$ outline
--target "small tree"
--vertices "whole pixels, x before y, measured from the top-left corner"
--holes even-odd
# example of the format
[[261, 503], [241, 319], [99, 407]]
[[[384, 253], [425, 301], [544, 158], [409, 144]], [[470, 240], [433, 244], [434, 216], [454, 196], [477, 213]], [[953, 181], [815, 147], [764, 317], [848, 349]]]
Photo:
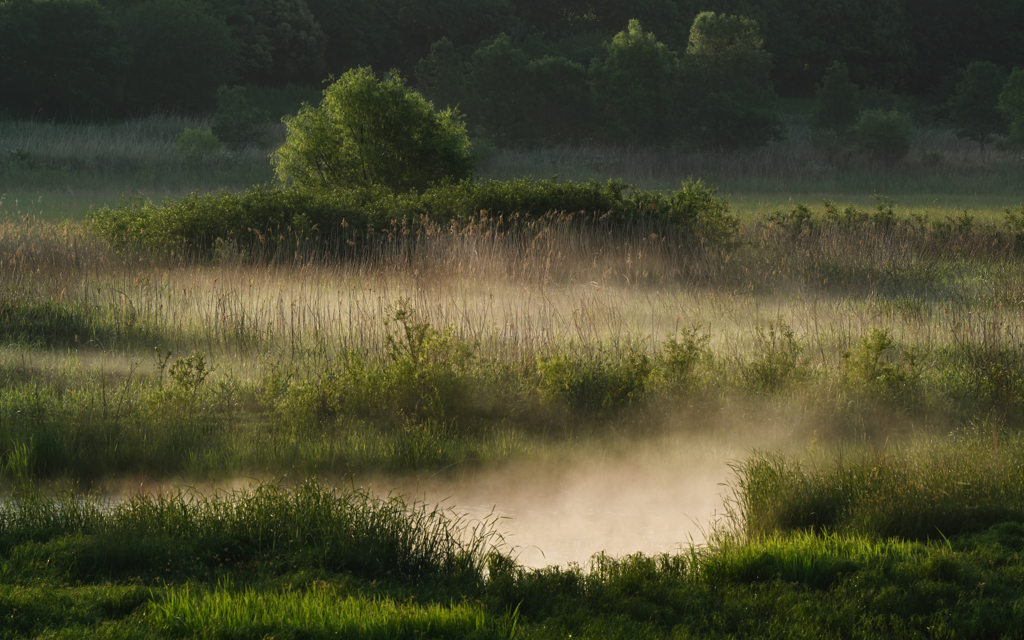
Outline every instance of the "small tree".
[[999, 97], [998, 109], [1004, 120], [1009, 127], [1009, 138], [1008, 142], [1011, 146], [1020, 147], [1024, 146], [1024, 69], [1015, 68], [1009, 77]]
[[949, 102], [949, 116], [958, 136], [978, 141], [983, 151], [988, 138], [1006, 131], [1006, 125], [997, 109], [999, 98], [1006, 80], [1004, 73], [993, 62], [971, 62], [964, 72], [964, 79], [956, 85], [956, 92]]
[[848, 67], [844, 64], [836, 61], [827, 71], [816, 93], [816, 100], [811, 125], [818, 131], [832, 131], [840, 141], [849, 141], [852, 137], [854, 128], [858, 121], [859, 109], [859, 88], [850, 80]]
[[887, 112], [882, 110], [869, 109], [862, 112], [854, 131], [857, 143], [862, 149], [891, 166], [906, 156], [910, 149], [913, 132], [913, 124], [910, 117], [895, 110]]
[[285, 118], [289, 137], [273, 158], [278, 177], [305, 189], [324, 190], [382, 185], [397, 191], [424, 190], [432, 184], [447, 179], [461, 180], [471, 177], [474, 163], [466, 130], [457, 112], [449, 109], [439, 113], [419, 94], [407, 88], [396, 72], [379, 81], [369, 68], [357, 68], [346, 73], [324, 91], [324, 98], [319, 106], [304, 105], [296, 116]]

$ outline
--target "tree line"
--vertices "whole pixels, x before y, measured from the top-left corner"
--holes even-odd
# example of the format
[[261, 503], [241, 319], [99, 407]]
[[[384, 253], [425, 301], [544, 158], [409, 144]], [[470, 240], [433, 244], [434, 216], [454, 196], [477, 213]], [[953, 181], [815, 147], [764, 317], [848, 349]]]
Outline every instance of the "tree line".
[[1024, 55], [1024, 0], [861, 0], [648, 0], [628, 4], [607, 0], [121, 0], [0, 0], [0, 111], [10, 116], [80, 119], [173, 110], [213, 112], [219, 86], [313, 84], [364, 65], [383, 73], [395, 68], [440, 106], [458, 106], [468, 117], [472, 129], [498, 141], [575, 139], [583, 136], [637, 142], [685, 139], [702, 146], [755, 146], [779, 134], [774, 95], [812, 97], [830, 66], [839, 61], [854, 84], [869, 90], [912, 96], [929, 105], [946, 105], [971, 62], [987, 61], [1006, 74]]

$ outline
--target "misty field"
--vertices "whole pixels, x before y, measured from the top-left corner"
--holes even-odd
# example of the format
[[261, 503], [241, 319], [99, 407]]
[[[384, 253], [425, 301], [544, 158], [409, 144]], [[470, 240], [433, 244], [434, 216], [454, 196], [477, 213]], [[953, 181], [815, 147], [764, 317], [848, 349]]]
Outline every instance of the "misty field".
[[[658, 219], [621, 220], [571, 211], [523, 218], [490, 211], [464, 223], [396, 225], [342, 258], [319, 251], [311, 236], [296, 234], [269, 248], [225, 244], [211, 257], [112, 246], [79, 220], [53, 221], [22, 214], [5, 199], [0, 227], [0, 379], [0, 463], [11, 497], [0, 506], [5, 582], [0, 597], [7, 637], [87, 633], [113, 636], [326, 637], [336, 634], [453, 637], [824, 635], [1011, 635], [1019, 625], [1019, 562], [1024, 514], [1024, 412], [1024, 212], [1018, 207], [974, 214], [964, 209], [908, 207], [881, 197], [869, 204], [797, 202], [742, 214], [735, 238], [719, 246], [688, 243]], [[344, 487], [442, 477], [471, 483], [497, 470], [607, 467], [629, 484], [623, 459], [666, 469], [662, 481], [697, 482], [693, 468], [729, 484], [717, 521], [706, 523], [700, 544], [662, 555], [598, 556], [581, 565], [528, 569], [517, 563], [517, 540], [503, 541], [501, 520], [465, 521], [445, 509]]]

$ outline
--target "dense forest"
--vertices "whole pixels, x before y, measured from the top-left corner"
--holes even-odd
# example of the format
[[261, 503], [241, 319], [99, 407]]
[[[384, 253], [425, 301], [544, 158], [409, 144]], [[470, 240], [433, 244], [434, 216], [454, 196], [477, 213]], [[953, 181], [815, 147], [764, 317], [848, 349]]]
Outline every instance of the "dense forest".
[[827, 70], [839, 61], [852, 84], [861, 87], [865, 107], [914, 109], [920, 117], [944, 117], [969, 64], [984, 60], [1005, 76], [1024, 59], [1024, 0], [861, 0], [647, 0], [626, 3], [603, 0], [29, 0], [1, 0], [0, 5], [0, 116], [74, 120], [118, 117], [158, 111], [213, 112], [221, 85], [314, 85], [362, 65], [381, 73], [396, 70], [440, 108], [451, 106], [464, 113], [474, 134], [497, 142], [604, 140], [646, 144], [685, 139], [699, 146], [734, 148], [757, 146], [781, 134], [776, 97], [813, 97]]

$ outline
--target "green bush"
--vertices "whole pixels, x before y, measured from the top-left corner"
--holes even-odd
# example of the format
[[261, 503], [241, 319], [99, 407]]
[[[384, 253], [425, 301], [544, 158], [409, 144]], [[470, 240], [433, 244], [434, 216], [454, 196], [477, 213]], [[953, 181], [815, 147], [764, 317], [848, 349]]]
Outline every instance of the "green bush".
[[856, 140], [860, 148], [889, 165], [893, 165], [909, 153], [913, 131], [913, 124], [909, 116], [893, 110], [888, 112], [880, 110], [869, 109], [861, 112], [854, 131]]
[[570, 348], [538, 360], [537, 369], [540, 376], [540, 389], [543, 396], [550, 400], [564, 401], [573, 411], [590, 412], [610, 411], [638, 405], [647, 395], [652, 366], [650, 359], [639, 345], [631, 344], [622, 349], [612, 350], [602, 346], [587, 353], [575, 352]]
[[875, 329], [863, 338], [855, 349], [843, 353], [843, 379], [852, 389], [885, 401], [909, 408], [915, 406], [920, 400], [920, 373], [913, 353], [905, 350], [898, 351], [897, 346], [888, 331]]
[[295, 250], [299, 244], [325, 252], [346, 252], [350, 244], [365, 241], [373, 232], [395, 224], [416, 225], [425, 220], [439, 224], [455, 221], [467, 222], [484, 210], [490, 217], [540, 217], [549, 213], [588, 214], [577, 219], [608, 225], [624, 224], [642, 218], [673, 235], [679, 244], [721, 247], [735, 239], [739, 221], [728, 212], [728, 203], [717, 197], [714, 189], [699, 182], [685, 182], [678, 191], [668, 193], [637, 191], [619, 181], [581, 183], [519, 179], [510, 181], [465, 182], [437, 186], [420, 193], [397, 194], [383, 187], [316, 192], [292, 188], [254, 187], [242, 193], [191, 194], [178, 201], [167, 201], [160, 205], [135, 199], [116, 209], [106, 207], [88, 216], [90, 225], [116, 247], [138, 246], [158, 251], [178, 251], [185, 249], [204, 255], [214, 255], [223, 242], [262, 255], [279, 255], [281, 249]]
[[322, 191], [381, 185], [397, 191], [425, 191], [429, 186], [448, 180], [462, 180], [471, 177], [474, 164], [465, 127], [456, 112], [449, 110], [439, 113], [423, 97], [407, 88], [403, 80], [394, 73], [379, 82], [368, 67], [348, 71], [328, 88], [319, 107], [304, 106], [295, 117], [287, 118], [288, 139], [273, 157], [277, 173], [282, 180], [307, 190]]
[[210, 130], [198, 128], [194, 129], [187, 129], [179, 136], [175, 145], [176, 152], [191, 164], [197, 164], [212, 157], [223, 148], [221, 142]]
[[767, 329], [761, 325], [755, 326], [755, 346], [752, 361], [743, 369], [743, 384], [750, 390], [761, 393], [774, 393], [799, 380], [806, 375], [807, 360], [799, 358], [803, 350], [792, 329], [780, 318], [767, 324]]

